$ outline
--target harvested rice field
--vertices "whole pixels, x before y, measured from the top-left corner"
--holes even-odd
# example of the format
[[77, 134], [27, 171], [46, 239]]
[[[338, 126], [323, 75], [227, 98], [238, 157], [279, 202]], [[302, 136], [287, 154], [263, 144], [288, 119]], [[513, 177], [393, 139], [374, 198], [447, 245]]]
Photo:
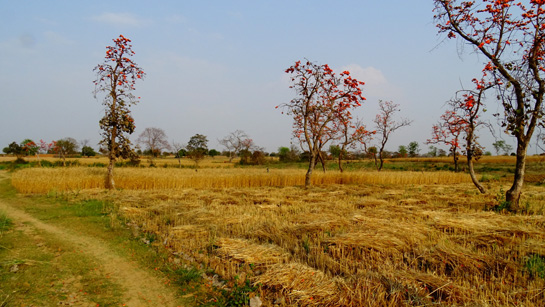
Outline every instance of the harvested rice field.
[[135, 232], [143, 234], [155, 244], [168, 249], [171, 261], [195, 265], [227, 282], [221, 288], [248, 281], [258, 289], [252, 295], [260, 296], [264, 306], [544, 306], [545, 299], [545, 189], [538, 185], [526, 185], [522, 199], [527, 208], [525, 213], [505, 213], [492, 210], [501, 200], [502, 192], [510, 186], [505, 182], [487, 182], [488, 194], [479, 194], [466, 175], [447, 172], [402, 172], [336, 173], [316, 174], [313, 188], [304, 189], [301, 182], [304, 172], [299, 170], [229, 169], [225, 170], [131, 169], [116, 169], [117, 191], [107, 192], [100, 187], [101, 173], [89, 168], [68, 168], [64, 169], [30, 169], [14, 172], [11, 183], [21, 192], [63, 195], [77, 199], [98, 199], [113, 202], [120, 216]]

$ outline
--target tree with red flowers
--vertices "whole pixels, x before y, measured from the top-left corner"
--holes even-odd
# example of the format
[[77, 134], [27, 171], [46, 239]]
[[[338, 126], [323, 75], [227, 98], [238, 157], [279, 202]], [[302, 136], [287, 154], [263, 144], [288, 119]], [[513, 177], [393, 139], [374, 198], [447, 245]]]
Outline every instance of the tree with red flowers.
[[443, 143], [449, 145], [454, 157], [455, 166], [455, 170], [458, 171], [458, 158], [457, 149], [462, 148], [459, 141], [462, 136], [465, 140], [464, 151], [466, 155], [468, 170], [473, 183], [481, 193], [486, 193], [486, 189], [480, 183], [475, 174], [473, 161], [479, 159], [482, 154], [483, 148], [478, 142], [477, 130], [482, 126], [490, 127], [489, 123], [480, 119], [482, 111], [484, 113], [484, 103], [483, 103], [485, 91], [494, 86], [493, 84], [488, 84], [482, 80], [473, 79], [477, 89], [471, 90], [464, 90], [457, 92], [455, 98], [448, 102], [449, 109], [441, 116], [441, 121], [432, 127], [432, 138], [427, 141], [428, 144]]
[[483, 79], [494, 85], [501, 104], [504, 110], [503, 125], [508, 133], [514, 136], [517, 141], [515, 171], [513, 184], [505, 195], [511, 211], [521, 209], [519, 203], [524, 180], [527, 150], [537, 125], [543, 124], [545, 87], [545, 0], [530, 0], [529, 5], [511, 0], [484, 0], [474, 1], [452, 0], [435, 0], [435, 18], [440, 33], [445, 33], [449, 39], [458, 37], [484, 58]]
[[128, 136], [133, 133], [135, 129], [134, 120], [131, 115], [129, 107], [136, 104], [140, 97], [136, 98], [132, 93], [135, 88], [136, 81], [143, 78], [145, 75], [144, 70], [129, 58], [135, 54], [132, 49], [131, 40], [120, 34], [119, 38], [113, 39], [114, 45], [106, 47], [106, 54], [104, 62], [96, 66], [93, 70], [97, 73], [97, 77], [94, 82], [95, 86], [94, 96], [96, 97], [98, 93], [102, 92], [106, 93], [103, 103], [105, 107], [105, 114], [99, 123], [100, 127], [103, 131], [100, 143], [106, 149], [109, 160], [108, 170], [105, 182], [106, 189], [114, 189], [115, 185], [113, 177], [113, 170], [116, 159], [121, 158], [129, 158], [135, 155]]
[[311, 176], [324, 146], [330, 141], [338, 137], [340, 129], [340, 123], [345, 119], [350, 118], [351, 110], [360, 106], [365, 99], [362, 95], [361, 87], [364, 83], [350, 76], [350, 72], [344, 71], [337, 76], [327, 64], [321, 65], [307, 61], [303, 63], [297, 61], [294, 65], [288, 68], [285, 72], [291, 75], [292, 86], [296, 91], [297, 97], [286, 103], [279, 106], [287, 110], [287, 114], [294, 118], [293, 129], [294, 137], [300, 141], [301, 147], [309, 152], [309, 164], [305, 179], [305, 187], [311, 186]]
[[461, 95], [461, 97], [456, 97], [451, 103], [453, 110], [458, 113], [465, 122], [465, 138], [466, 142], [465, 149], [466, 158], [468, 166], [469, 173], [473, 183], [481, 193], [486, 193], [486, 189], [480, 183], [475, 174], [473, 160], [478, 160], [482, 154], [483, 150], [482, 146], [477, 141], [478, 137], [476, 134], [477, 130], [482, 126], [486, 126], [490, 128], [489, 124], [480, 118], [481, 112], [484, 112], [484, 105], [483, 103], [485, 91], [494, 86], [494, 84], [487, 83], [482, 80], [472, 79], [476, 86], [476, 90], [465, 90], [458, 93], [457, 96]]
[[458, 160], [459, 160], [460, 138], [464, 130], [465, 122], [453, 109], [449, 109], [441, 116], [439, 122], [432, 126], [432, 137], [425, 142], [428, 144], [444, 144], [449, 146], [449, 150], [453, 157], [455, 173], [459, 171]]
[[38, 162], [39, 166], [41, 166], [41, 161], [39, 155], [40, 152], [47, 154], [55, 147], [56, 142], [54, 141], [48, 143], [40, 139], [40, 143], [38, 146], [38, 150], [36, 151], [36, 155]]
[[380, 111], [376, 116], [374, 120], [376, 126], [376, 132], [380, 140], [380, 143], [378, 151], [379, 162], [378, 166], [375, 158], [375, 165], [378, 171], [382, 170], [384, 163], [384, 159], [383, 155], [385, 147], [392, 133], [397, 130], [403, 127], [408, 126], [412, 123], [412, 120], [406, 119], [405, 118], [398, 120], [394, 118], [396, 112], [400, 111], [399, 105], [391, 101], [384, 101], [380, 100], [379, 105]]

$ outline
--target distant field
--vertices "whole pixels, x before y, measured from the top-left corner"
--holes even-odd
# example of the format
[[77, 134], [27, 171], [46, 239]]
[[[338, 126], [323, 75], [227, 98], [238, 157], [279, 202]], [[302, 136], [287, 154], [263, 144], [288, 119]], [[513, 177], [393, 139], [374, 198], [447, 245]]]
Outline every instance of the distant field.
[[[221, 156], [217, 156], [213, 158], [208, 157], [199, 163], [199, 166], [204, 168], [211, 167], [230, 167], [234, 164], [228, 162], [228, 157]], [[106, 165], [110, 162], [107, 157], [99, 156], [94, 157], [70, 158], [65, 159], [68, 161], [76, 161], [81, 165], [102, 164]], [[155, 159], [155, 163], [159, 168], [165, 165], [172, 166], [178, 166], [179, 162], [177, 158], [172, 157], [160, 158]], [[40, 155], [40, 160], [45, 160], [51, 162], [61, 161], [59, 158], [52, 155]], [[180, 162], [183, 167], [190, 167], [194, 166], [193, 160], [183, 157]], [[0, 162], [10, 162], [15, 160], [15, 157], [7, 156], [0, 156]], [[141, 164], [144, 166], [149, 166], [149, 160], [145, 157], [141, 157]], [[25, 157], [24, 159], [29, 162], [36, 162], [39, 160], [33, 156], [31, 157]]]

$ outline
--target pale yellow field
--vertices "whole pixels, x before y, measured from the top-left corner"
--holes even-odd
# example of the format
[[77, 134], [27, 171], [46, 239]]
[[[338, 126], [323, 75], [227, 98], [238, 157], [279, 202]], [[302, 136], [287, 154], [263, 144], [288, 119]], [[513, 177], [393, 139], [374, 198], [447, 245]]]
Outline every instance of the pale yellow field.
[[[204, 188], [280, 187], [304, 185], [305, 170], [297, 170], [293, 169], [283, 170], [273, 169], [268, 172], [264, 169], [249, 169], [245, 168], [223, 169], [200, 169], [196, 171], [192, 169], [164, 168], [116, 168], [115, 177], [116, 187], [121, 189], [140, 190]], [[19, 191], [23, 193], [46, 193], [50, 191], [72, 191], [86, 189], [104, 188], [104, 178], [106, 173], [105, 168], [71, 167], [69, 168], [33, 168], [25, 169], [15, 172], [12, 177], [12, 184]], [[332, 184], [392, 184], [403, 185], [426, 184], [450, 184], [471, 182], [467, 174], [448, 172], [396, 172], [356, 171], [340, 173], [316, 171], [312, 178], [313, 185]]]

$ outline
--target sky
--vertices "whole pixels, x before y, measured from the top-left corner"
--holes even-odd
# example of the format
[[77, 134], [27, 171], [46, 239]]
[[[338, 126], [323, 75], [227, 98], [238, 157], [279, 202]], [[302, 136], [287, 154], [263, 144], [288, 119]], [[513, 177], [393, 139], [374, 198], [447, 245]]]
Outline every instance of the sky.
[[[131, 107], [137, 129], [130, 139], [134, 141], [146, 127], [163, 128], [171, 142], [185, 143], [196, 133], [207, 135], [210, 148], [223, 149], [217, 141], [235, 130], [242, 130], [269, 153], [292, 143], [292, 119], [274, 107], [295, 98], [295, 94], [285, 70], [299, 60], [307, 59], [319, 64], [328, 64], [337, 73], [348, 69], [353, 76], [366, 83], [362, 89], [367, 101], [354, 112], [372, 130], [379, 100], [396, 102], [402, 110], [396, 116], [413, 120], [412, 125], [395, 131], [386, 147], [391, 151], [416, 140], [424, 154], [429, 148], [424, 143], [431, 135], [431, 128], [445, 110], [445, 102], [452, 98], [458, 89], [471, 87], [471, 79], [480, 75], [483, 59], [459, 42], [438, 34], [433, 19], [433, 1], [320, 0], [234, 1], [67, 1], [0, 1], [0, 147], [28, 138], [48, 141], [71, 137], [79, 141], [87, 139], [96, 150], [100, 139], [99, 119], [104, 115], [103, 96], [93, 96], [95, 74], [93, 68], [104, 61], [106, 48], [121, 34], [132, 40], [135, 62], [146, 71], [146, 79], [136, 84], [135, 96], [141, 96], [140, 104]], [[481, 143], [490, 151], [495, 140], [488, 131], [481, 131]], [[495, 137], [514, 145], [513, 140], [498, 129]], [[489, 114], [500, 112], [499, 105], [488, 105]], [[532, 145], [528, 154], [540, 152]]]

